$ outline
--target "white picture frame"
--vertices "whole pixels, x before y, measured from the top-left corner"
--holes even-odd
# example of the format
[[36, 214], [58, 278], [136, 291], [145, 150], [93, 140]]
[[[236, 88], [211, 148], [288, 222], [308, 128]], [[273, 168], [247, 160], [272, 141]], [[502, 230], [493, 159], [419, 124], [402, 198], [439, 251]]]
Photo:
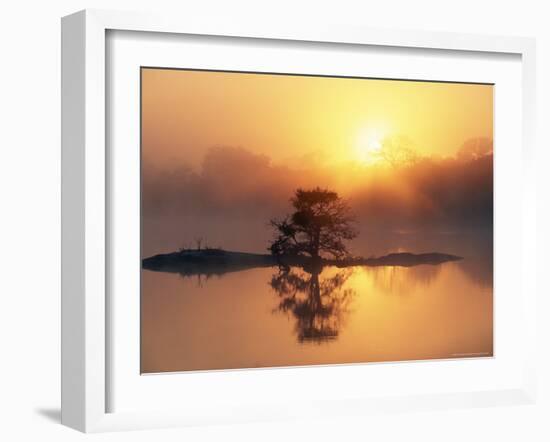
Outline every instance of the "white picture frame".
[[[85, 10], [63, 18], [62, 23], [62, 423], [78, 430], [88, 432], [276, 419], [291, 417], [360, 414], [375, 411], [391, 411], [532, 403], [535, 399], [535, 327], [536, 305], [535, 263], [535, 180], [534, 175], [535, 41], [527, 38], [363, 29], [340, 26], [318, 26], [309, 24], [296, 28], [278, 24], [201, 22], [191, 17], [167, 17], [121, 12]], [[106, 221], [111, 210], [107, 169], [107, 133], [106, 35], [107, 31], [142, 31], [169, 34], [239, 37], [292, 41], [365, 45], [384, 47], [419, 48], [486, 53], [514, 54], [521, 57], [522, 89], [522, 141], [521, 151], [522, 165], [518, 175], [521, 181], [521, 231], [513, 233], [521, 236], [521, 294], [518, 298], [519, 323], [523, 330], [522, 340], [525, 350], [522, 362], [524, 369], [521, 384], [513, 388], [416, 395], [396, 394], [374, 398], [361, 397], [319, 400], [300, 410], [290, 404], [253, 406], [235, 401], [225, 415], [203, 408], [195, 413], [158, 411], [108, 412], [107, 396], [111, 387], [107, 374], [111, 355], [107, 337], [110, 313], [108, 299], [108, 244], [112, 239]], [[194, 401], [192, 395], [185, 400]]]

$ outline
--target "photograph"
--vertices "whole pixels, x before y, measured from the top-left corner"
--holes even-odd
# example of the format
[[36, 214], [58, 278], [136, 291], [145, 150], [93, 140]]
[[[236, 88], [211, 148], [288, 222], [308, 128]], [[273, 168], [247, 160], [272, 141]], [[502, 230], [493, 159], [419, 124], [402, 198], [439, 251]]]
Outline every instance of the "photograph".
[[493, 357], [493, 156], [494, 84], [283, 73], [140, 67], [141, 218], [140, 372], [148, 374], [198, 371], [352, 364]]

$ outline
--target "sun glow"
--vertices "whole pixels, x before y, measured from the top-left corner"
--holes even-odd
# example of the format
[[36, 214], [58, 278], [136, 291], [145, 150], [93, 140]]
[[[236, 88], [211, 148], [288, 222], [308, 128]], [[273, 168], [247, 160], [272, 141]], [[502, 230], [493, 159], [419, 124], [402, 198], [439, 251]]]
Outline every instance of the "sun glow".
[[379, 159], [377, 154], [381, 151], [384, 134], [380, 129], [370, 128], [365, 128], [360, 130], [357, 136], [355, 146], [355, 153], [356, 157], [361, 163], [370, 164], [377, 162]]

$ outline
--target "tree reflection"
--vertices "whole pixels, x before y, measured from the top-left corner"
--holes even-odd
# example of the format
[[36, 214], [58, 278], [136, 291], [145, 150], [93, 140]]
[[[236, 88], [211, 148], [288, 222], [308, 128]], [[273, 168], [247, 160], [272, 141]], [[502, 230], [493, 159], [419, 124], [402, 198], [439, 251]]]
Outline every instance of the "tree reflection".
[[280, 298], [279, 305], [273, 310], [293, 316], [296, 320], [295, 330], [299, 343], [309, 342], [320, 343], [336, 339], [350, 311], [350, 306], [356, 290], [343, 287], [353, 271], [352, 269], [343, 270], [329, 277], [320, 278], [321, 270], [304, 271], [288, 268], [281, 268], [277, 274], [273, 275], [270, 284]]

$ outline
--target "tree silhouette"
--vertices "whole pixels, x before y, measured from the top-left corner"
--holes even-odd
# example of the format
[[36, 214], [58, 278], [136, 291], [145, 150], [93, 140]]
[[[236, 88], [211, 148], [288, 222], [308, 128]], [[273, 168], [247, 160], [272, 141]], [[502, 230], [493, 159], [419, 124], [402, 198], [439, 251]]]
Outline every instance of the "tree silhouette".
[[467, 161], [474, 160], [485, 157], [493, 153], [493, 141], [491, 138], [483, 137], [478, 137], [469, 139], [463, 143], [461, 147], [456, 154], [456, 158], [463, 161]]
[[272, 220], [271, 224], [276, 230], [276, 235], [269, 248], [272, 254], [276, 256], [305, 256], [318, 260], [324, 256], [340, 259], [349, 255], [345, 242], [356, 237], [357, 233], [353, 225], [353, 218], [345, 201], [340, 198], [336, 192], [331, 191], [317, 187], [311, 190], [297, 189], [291, 201], [294, 210], [292, 214], [281, 220]]
[[403, 166], [411, 166], [417, 163], [420, 159], [411, 140], [404, 136], [392, 136], [383, 140], [381, 148], [377, 153], [379, 158], [393, 168], [397, 168]]

